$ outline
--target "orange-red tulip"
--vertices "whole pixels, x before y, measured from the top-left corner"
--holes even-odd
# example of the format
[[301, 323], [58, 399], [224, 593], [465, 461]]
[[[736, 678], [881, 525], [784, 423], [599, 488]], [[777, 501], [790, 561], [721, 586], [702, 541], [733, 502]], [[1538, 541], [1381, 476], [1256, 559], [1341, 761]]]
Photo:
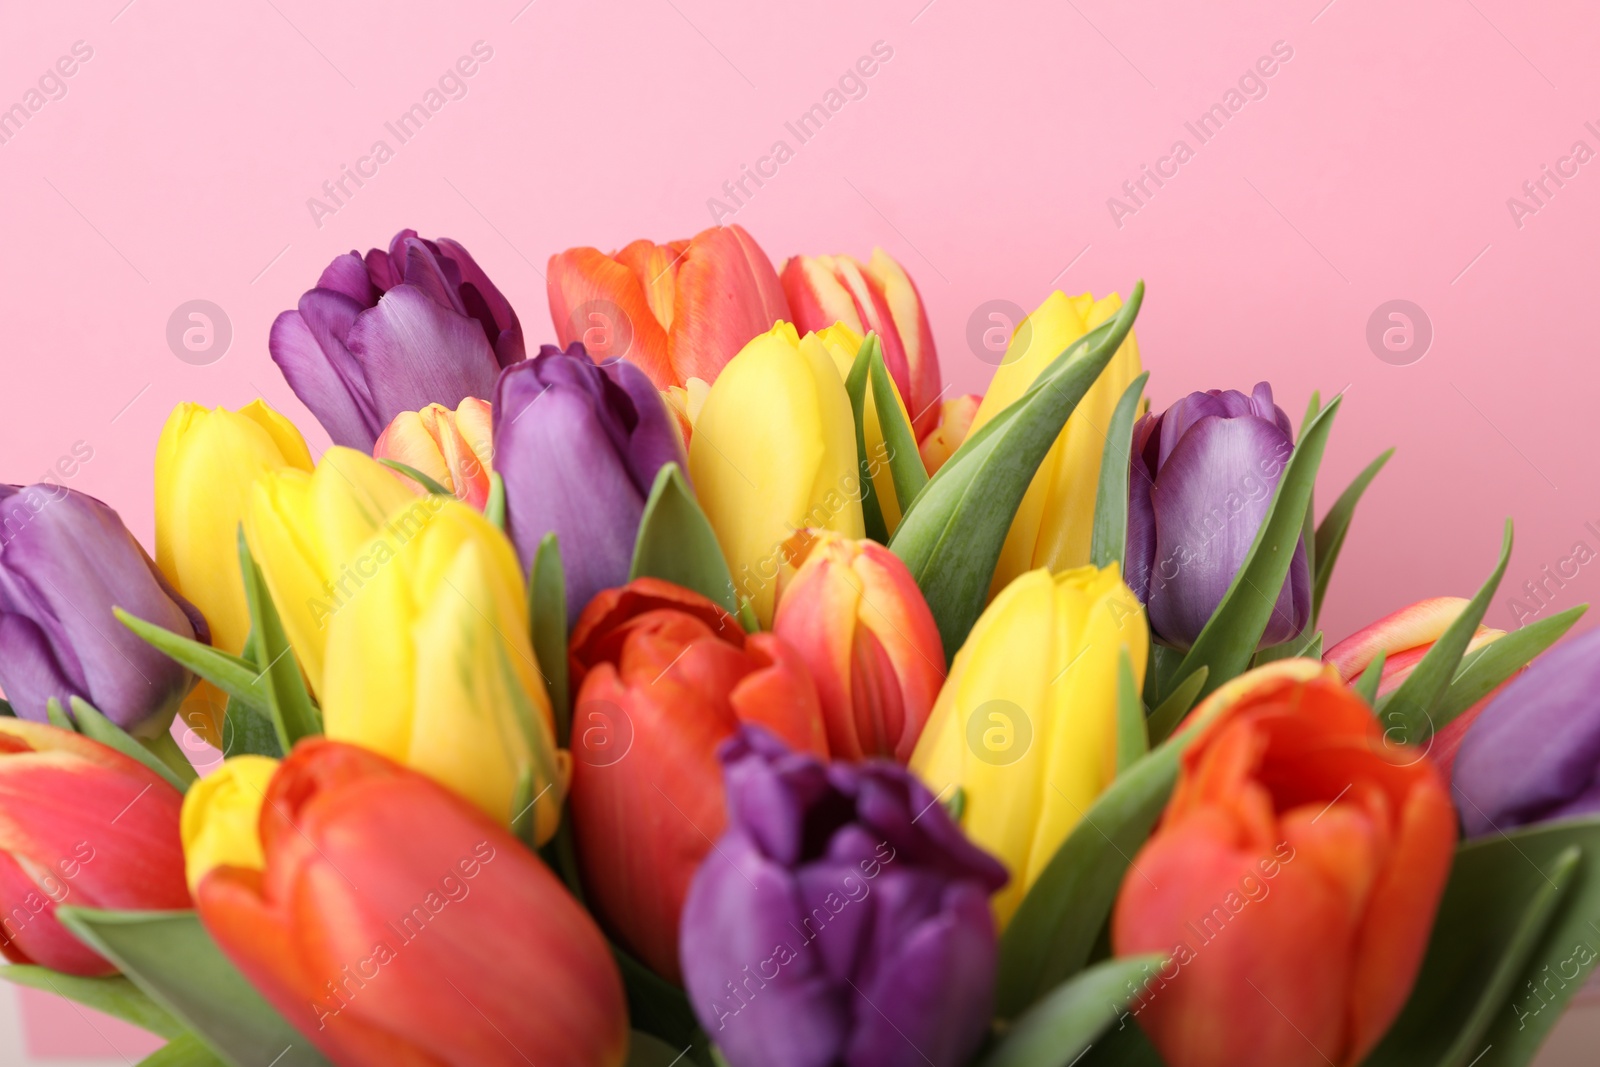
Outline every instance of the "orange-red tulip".
[[659, 245], [641, 238], [609, 256], [591, 247], [572, 248], [551, 257], [547, 275], [548, 298], [560, 347], [581, 341], [596, 362], [623, 356], [643, 369], [659, 390], [684, 385], [691, 377], [713, 382], [723, 366], [751, 339], [771, 329], [775, 321], [790, 319], [789, 307], [771, 261], [743, 228], [736, 224], [704, 230], [693, 238]]
[[973, 420], [982, 401], [982, 396], [969, 394], [944, 401], [938, 408], [936, 424], [921, 440], [919, 450], [925, 467], [930, 476], [938, 471], [964, 442], [970, 431]]
[[[378, 437], [373, 449], [374, 457], [403, 463], [430, 477], [471, 507], [482, 511], [488, 497], [491, 478], [492, 434], [490, 404], [483, 400], [467, 396], [454, 411], [440, 404], [430, 404], [419, 411], [399, 413]], [[404, 477], [408, 486], [417, 487], [413, 481], [397, 472], [397, 476]]]
[[1350, 1067], [1365, 1058], [1402, 1009], [1420, 966], [1456, 843], [1455, 817], [1444, 781], [1422, 752], [1387, 743], [1371, 711], [1331, 670], [1308, 660], [1289, 660], [1249, 673], [1219, 690], [1197, 711], [1203, 732], [1184, 755], [1177, 785], [1159, 827], [1132, 861], [1113, 916], [1113, 944], [1117, 954], [1162, 953], [1170, 958], [1141, 985], [1129, 1009], [1171, 1067], [1235, 1067], [1247, 1063], [1283, 1067]]
[[222, 865], [203, 874], [195, 891], [202, 920], [219, 945], [264, 996], [333, 1061], [352, 1067], [527, 1067], [617, 1067], [624, 1059], [628, 1030], [621, 979], [598, 928], [542, 861], [495, 821], [433, 782], [365, 749], [317, 738], [299, 744], [271, 779], [258, 819], [264, 870]]
[[575, 626], [570, 647], [576, 699], [572, 727], [573, 776], [569, 798], [584, 884], [590, 905], [622, 944], [659, 973], [678, 981], [678, 922], [691, 878], [726, 825], [723, 788], [716, 750], [744, 722], [770, 729], [792, 748], [827, 757], [827, 743], [814, 686], [796, 650], [772, 634], [746, 634], [736, 620], [703, 596], [657, 579], [643, 578], [594, 597]]

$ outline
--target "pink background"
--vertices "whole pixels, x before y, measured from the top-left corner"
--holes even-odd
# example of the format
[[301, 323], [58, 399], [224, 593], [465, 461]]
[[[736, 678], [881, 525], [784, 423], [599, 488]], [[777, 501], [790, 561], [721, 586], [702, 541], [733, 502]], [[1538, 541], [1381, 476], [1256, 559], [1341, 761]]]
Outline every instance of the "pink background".
[[[786, 7], [715, 0], [514, 0], [466, 5], [109, 0], [11, 6], [0, 39], [0, 107], [17, 100], [79, 40], [94, 54], [0, 151], [9, 253], [0, 262], [5, 328], [0, 477], [31, 482], [83, 441], [94, 453], [68, 483], [110, 501], [148, 543], [153, 445], [164, 416], [180, 399], [236, 407], [259, 395], [295, 419], [318, 449], [327, 442], [267, 358], [266, 329], [337, 253], [384, 243], [401, 226], [462, 240], [517, 306], [531, 343], [551, 339], [542, 272], [548, 256], [568, 246], [685, 237], [712, 223], [706, 202], [783, 137], [797, 153], [735, 215], [776, 261], [794, 252], [892, 252], [917, 279], [929, 307], [946, 377], [958, 391], [982, 389], [990, 371], [965, 342], [969, 315], [993, 298], [1033, 307], [1053, 288], [1102, 293], [1144, 277], [1150, 290], [1138, 330], [1157, 406], [1198, 387], [1246, 387], [1265, 377], [1296, 421], [1312, 388], [1348, 396], [1324, 466], [1323, 505], [1380, 449], [1400, 446], [1359, 512], [1323, 622], [1331, 639], [1420, 596], [1470, 593], [1492, 565], [1504, 515], [1518, 518], [1518, 548], [1490, 623], [1515, 625], [1510, 597], [1583, 542], [1600, 551], [1600, 510], [1592, 470], [1594, 251], [1600, 208], [1600, 161], [1585, 166], [1519, 227], [1506, 202], [1581, 139], [1600, 151], [1600, 73], [1593, 61], [1600, 14], [1571, 0], [1530, 8], [1505, 0], [1164, 3], [809, 2]], [[1189, 133], [1185, 129], [1280, 40], [1294, 50], [1265, 87], [1136, 212], [1115, 222], [1106, 201]], [[220, 304], [233, 324], [231, 349], [207, 367], [180, 362], [165, 340], [169, 314], [196, 297]], [[1398, 297], [1422, 306], [1435, 333], [1424, 359], [1406, 367], [1380, 362], [1365, 339], [1373, 309]], [[783, 126], [809, 108], [878, 40], [894, 50], [855, 99], [802, 147]], [[480, 39], [494, 55], [407, 145], [385, 129]], [[337, 213], [314, 222], [306, 201], [383, 137], [396, 153]], [[1550, 598], [1556, 611], [1596, 595], [1600, 567], [1584, 567]], [[35, 1051], [113, 1054], [80, 1026], [86, 1047], [45, 1035]]]

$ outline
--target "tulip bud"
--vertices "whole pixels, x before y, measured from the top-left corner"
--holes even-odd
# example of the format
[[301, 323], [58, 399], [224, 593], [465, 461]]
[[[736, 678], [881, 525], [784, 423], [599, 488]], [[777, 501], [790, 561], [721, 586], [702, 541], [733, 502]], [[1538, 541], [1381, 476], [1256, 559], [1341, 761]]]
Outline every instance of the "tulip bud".
[[1129, 1009], [1171, 1067], [1233, 1067], [1240, 1064], [1272, 1064], [1276, 1067], [1353, 1067], [1371, 1051], [1404, 1005], [1420, 966], [1455, 850], [1455, 821], [1443, 783], [1430, 761], [1404, 746], [1389, 745], [1369, 708], [1328, 669], [1310, 660], [1287, 660], [1250, 672], [1220, 688], [1193, 714], [1203, 732], [1184, 753], [1177, 784], [1158, 828], [1130, 863], [1113, 915], [1112, 940], [1116, 954], [1163, 953], [1170, 961], [1142, 984]]
[[940, 797], [949, 799], [959, 787], [965, 799], [961, 822], [969, 838], [1006, 864], [1012, 883], [992, 901], [999, 924], [1003, 929], [1028, 890], [1090, 805], [1115, 777], [1119, 661], [1126, 650], [1138, 686], [1143, 684], [1149, 638], [1142, 610], [1113, 563], [1105, 568], [1083, 567], [1052, 575], [1043, 568], [1027, 573], [1005, 588], [985, 609], [960, 649], [911, 760], [911, 767]]
[[[235, 412], [185, 402], [174, 408], [163, 429], [157, 448], [155, 474], [155, 559], [161, 571], [177, 590], [205, 614], [214, 646], [232, 654], [241, 654], [252, 625], [238, 560], [238, 531], [258, 475], [287, 468], [310, 472], [313, 466], [305, 443], [295, 426], [259, 399]], [[182, 718], [212, 744], [221, 747], [226, 697], [208, 682], [201, 681], [185, 701]]]
[[1001, 865], [962, 837], [932, 794], [900, 766], [882, 761], [829, 764], [790, 750], [768, 732], [748, 726], [721, 747], [728, 799], [728, 828], [696, 874], [683, 915], [681, 935], [687, 992], [705, 1030], [733, 1063], [746, 1067], [782, 1067], [797, 1063], [904, 1067], [967, 1063], [989, 1029], [997, 955], [995, 928], [986, 898], [1007, 880]]
[[209, 627], [197, 609], [174, 591], [113, 510], [87, 494], [47, 484], [20, 487], [0, 484], [0, 685], [19, 717], [45, 723], [49, 699], [56, 698], [66, 707], [73, 696], [87, 700], [121, 728], [144, 738], [164, 734], [194, 681], [192, 675], [129, 631], [113, 615], [114, 607], [188, 638], [209, 642]]
[[370, 452], [382, 430], [401, 412], [416, 412], [435, 402], [451, 409], [465, 398], [488, 396], [501, 369], [525, 358], [521, 327], [509, 303], [462, 246], [450, 239], [424, 240], [409, 228], [395, 235], [387, 252], [372, 248], [364, 259], [353, 251], [335, 259], [293, 310], [281, 313], [272, 326], [268, 349], [294, 391], [338, 444]]
[[[1248, 555], [1295, 444], [1288, 417], [1273, 402], [1270, 384], [1261, 382], [1250, 396], [1232, 390], [1191, 393], [1159, 415], [1145, 415], [1135, 427], [1131, 463], [1127, 567], [1129, 584], [1146, 605], [1153, 630], [1160, 641], [1180, 649], [1190, 648], [1220, 603]], [[1290, 640], [1304, 632], [1311, 613], [1311, 583], [1303, 538], [1299, 539], [1260, 646], [1264, 647]]]
[[194, 784], [184, 798], [180, 826], [188, 885], [192, 892], [210, 871], [221, 866], [260, 871], [265, 866], [258, 830], [260, 811], [269, 782], [280, 764], [278, 760], [256, 755], [230, 757], [217, 769]]
[[852, 408], [842, 380], [822, 340], [814, 333], [801, 338], [791, 324], [781, 323], [749, 343], [727, 366], [710, 391], [695, 427], [689, 459], [697, 493], [729, 565], [738, 596], [749, 599], [763, 627], [771, 624], [774, 604], [774, 585], [782, 560], [782, 546], [795, 530], [808, 527], [832, 530], [852, 538], [864, 537], [859, 469]]
[[[440, 404], [431, 404], [419, 411], [399, 413], [378, 438], [373, 450], [374, 458], [399, 461], [433, 479], [469, 506], [482, 511], [489, 494], [492, 456], [491, 409], [487, 402], [467, 396], [454, 412]], [[418, 488], [410, 478], [397, 472], [411, 487]]]
[[750, 340], [790, 317], [784, 292], [767, 256], [741, 226], [711, 227], [692, 238], [659, 245], [641, 239], [608, 256], [591, 247], [572, 248], [551, 257], [547, 273], [549, 304], [559, 343], [564, 347], [581, 342], [597, 361], [624, 358], [642, 369], [659, 390], [682, 385], [694, 377], [713, 383], [724, 365]]
[[10, 718], [0, 718], [0, 955], [14, 963], [35, 964], [73, 975], [96, 976], [112, 974], [116, 969], [61, 926], [54, 912], [60, 904], [104, 909], [169, 910], [190, 907], [178, 830], [181, 796], [170, 784], [134, 760], [66, 729]]
[[742, 723], [759, 722], [797, 749], [826, 756], [827, 742], [815, 689], [797, 652], [773, 634], [746, 634], [735, 619], [705, 597], [657, 579], [643, 578], [596, 596], [578, 622], [570, 640], [575, 702], [572, 733], [573, 778], [570, 802], [581, 867], [590, 906], [623, 945], [663, 976], [678, 980], [678, 923], [690, 879], [726, 822], [715, 748]]
[[982, 399], [978, 394], [968, 394], [945, 401], [939, 406], [937, 420], [934, 427], [921, 441], [919, 448], [924, 465], [930, 476], [936, 473], [961, 446], [967, 437]]
[[620, 1067], [628, 1042], [627, 1014], [619, 973], [595, 924], [542, 862], [494, 820], [427, 780], [372, 752], [318, 738], [299, 744], [269, 781], [259, 820], [260, 871], [221, 865], [204, 876], [195, 894], [201, 919], [216, 942], [264, 997], [334, 1062], [355, 1067], [424, 1064], [453, 1067]]
[[[908, 762], [945, 677], [943, 648], [934, 618], [906, 565], [885, 547], [867, 540], [854, 541], [826, 532], [811, 543], [797, 546], [792, 554], [803, 559], [793, 577], [781, 577], [773, 632], [796, 649], [817, 685], [831, 756], [856, 761], [874, 755]], [[796, 537], [809, 539], [809, 531]]]

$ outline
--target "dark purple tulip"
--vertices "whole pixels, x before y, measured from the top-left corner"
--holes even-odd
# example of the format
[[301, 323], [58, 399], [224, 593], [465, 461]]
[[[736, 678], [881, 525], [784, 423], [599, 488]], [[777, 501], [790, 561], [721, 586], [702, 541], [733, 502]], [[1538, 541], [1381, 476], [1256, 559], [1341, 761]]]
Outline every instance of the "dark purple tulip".
[[1452, 792], [1467, 835], [1476, 836], [1538, 822], [1600, 812], [1600, 630], [1592, 630], [1547, 652], [1498, 694], [1468, 730], [1454, 763]]
[[[1163, 414], [1143, 416], [1134, 429], [1125, 577], [1130, 587], [1146, 606], [1151, 630], [1162, 642], [1183, 650], [1191, 646], [1222, 599], [1247, 556], [1295, 444], [1287, 415], [1274, 404], [1270, 385], [1262, 381], [1249, 396], [1234, 390], [1194, 392], [1174, 403]], [[1260, 643], [1262, 647], [1287, 641], [1303, 632], [1311, 614], [1311, 584], [1303, 538], [1296, 545], [1290, 568]]]
[[280, 313], [271, 330], [268, 348], [297, 396], [310, 408], [336, 444], [371, 452], [375, 441], [396, 415], [437, 402], [453, 410], [464, 397], [487, 398], [501, 369], [525, 358], [521, 327], [509, 303], [462, 246], [450, 239], [425, 240], [409, 229], [396, 234], [387, 252], [372, 248], [364, 259], [354, 251], [335, 258], [295, 310]]
[[145, 737], [165, 731], [193, 680], [189, 673], [129, 631], [112, 613], [113, 606], [181, 635], [209, 642], [209, 629], [201, 613], [172, 589], [114, 511], [94, 498], [56, 485], [0, 486], [0, 685], [19, 717], [47, 722], [47, 701], [54, 696], [69, 713], [72, 695], [86, 700], [122, 728]]
[[578, 341], [564, 351], [546, 344], [535, 357], [504, 371], [493, 394], [493, 467], [506, 483], [506, 526], [525, 569], [531, 568], [540, 541], [552, 531], [557, 534], [564, 571], [570, 624], [598, 591], [626, 583], [643, 508], [660, 467], [671, 461], [686, 471], [686, 459], [675, 422], [659, 393], [641, 369], [620, 359], [596, 366]]
[[964, 838], [933, 795], [905, 769], [887, 760], [825, 764], [812, 756], [793, 752], [761, 728], [746, 727], [721, 747], [729, 827], [691, 883], [680, 928], [680, 952], [690, 1003], [711, 1038], [738, 1067], [955, 1067], [966, 1063], [988, 1030], [997, 961], [997, 936], [987, 898], [1008, 880], [1002, 865]]

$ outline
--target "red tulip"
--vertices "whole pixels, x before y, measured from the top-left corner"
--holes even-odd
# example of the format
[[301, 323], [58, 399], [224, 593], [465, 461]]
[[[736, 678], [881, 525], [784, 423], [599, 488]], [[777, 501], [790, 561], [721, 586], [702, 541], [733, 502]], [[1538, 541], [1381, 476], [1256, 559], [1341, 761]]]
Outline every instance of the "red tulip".
[[59, 904], [107, 909], [164, 910], [190, 907], [178, 824], [182, 798], [171, 785], [141, 764], [105, 746], [67, 730], [13, 718], [0, 718], [0, 953], [13, 962], [36, 964], [73, 975], [100, 976], [115, 973], [115, 967], [78, 941], [54, 916]]
[[679, 981], [678, 942], [679, 920], [691, 878], [725, 827], [723, 785], [716, 750], [743, 722], [763, 725], [793, 748], [826, 758], [828, 750], [816, 690], [798, 653], [775, 634], [746, 634], [736, 620], [706, 598], [661, 580], [642, 578], [595, 596], [580, 618], [572, 635], [571, 656], [577, 695], [572, 728], [573, 777], [569, 797], [584, 884], [591, 906], [622, 944], [660, 974]]
[[273, 1005], [337, 1064], [415, 1067], [614, 1067], [624, 1060], [628, 1031], [621, 979], [599, 930], [547, 867], [499, 824], [431, 781], [367, 750], [321, 739], [301, 741], [269, 782], [259, 821], [265, 870], [220, 866], [203, 875], [196, 892], [201, 919], [225, 952]]
[[1129, 1009], [1171, 1067], [1235, 1067], [1244, 1063], [1280, 1067], [1352, 1067], [1374, 1047], [1404, 1005], [1421, 964], [1456, 842], [1455, 816], [1441, 775], [1420, 753], [1387, 743], [1369, 708], [1327, 667], [1291, 659], [1251, 672], [1221, 688], [1195, 714], [1203, 732], [1184, 753], [1179, 779], [1159, 827], [1131, 862], [1114, 912], [1112, 932], [1116, 954], [1163, 953], [1169, 961], [1143, 983]]

